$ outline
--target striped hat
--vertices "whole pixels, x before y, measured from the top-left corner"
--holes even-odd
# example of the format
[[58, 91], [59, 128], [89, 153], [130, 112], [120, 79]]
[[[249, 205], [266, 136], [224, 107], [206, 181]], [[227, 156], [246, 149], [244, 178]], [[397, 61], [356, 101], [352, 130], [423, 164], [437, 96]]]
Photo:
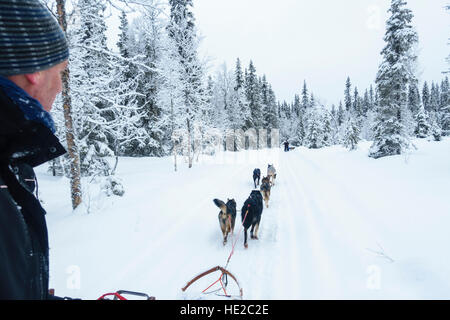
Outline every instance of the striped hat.
[[48, 10], [41, 4], [39, 0], [0, 0], [0, 75], [7, 76], [32, 73], [50, 68], [68, 59], [69, 54], [67, 41], [63, 32], [56, 20]]

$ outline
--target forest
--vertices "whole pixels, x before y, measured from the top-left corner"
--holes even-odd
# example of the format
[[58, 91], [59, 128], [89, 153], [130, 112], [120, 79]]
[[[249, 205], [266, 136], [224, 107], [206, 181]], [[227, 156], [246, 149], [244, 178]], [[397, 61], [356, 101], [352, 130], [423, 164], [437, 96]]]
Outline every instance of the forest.
[[[325, 106], [308, 87], [308, 79], [299, 79], [299, 91], [291, 101], [278, 101], [268, 76], [251, 61], [248, 66], [242, 64], [237, 51], [235, 65], [230, 69], [224, 64], [217, 70], [208, 70], [207, 58], [199, 55], [200, 38], [193, 12], [194, 0], [150, 0], [132, 1], [92, 0], [54, 1], [46, 0], [46, 4], [55, 14], [66, 33], [71, 49], [69, 69], [64, 76], [64, 89], [52, 112], [58, 128], [58, 137], [68, 146], [68, 155], [51, 164], [50, 169], [55, 175], [65, 175], [71, 179], [73, 208], [79, 204], [81, 196], [80, 177], [102, 177], [108, 192], [120, 195], [124, 189], [114, 175], [119, 157], [161, 157], [173, 155], [186, 158], [189, 167], [193, 167], [197, 154], [214, 154], [218, 136], [225, 139], [227, 129], [242, 132], [269, 132], [276, 128], [280, 133], [280, 141], [270, 141], [270, 147], [276, 147], [286, 139], [294, 146], [303, 146], [314, 149], [341, 144], [353, 151], [361, 140], [374, 141], [368, 156], [374, 158], [401, 154], [414, 147], [412, 138], [427, 138], [437, 141], [450, 134], [450, 85], [444, 69], [442, 79], [431, 79], [420, 84], [417, 75], [417, 65], [419, 37], [413, 26], [414, 15], [403, 0], [391, 0], [390, 17], [386, 22], [385, 46], [381, 53], [383, 60], [370, 88], [358, 88], [349, 74], [346, 83], [342, 83], [342, 100]], [[115, 48], [107, 47], [107, 18], [113, 12], [121, 12], [118, 39]], [[239, 151], [249, 143], [236, 140], [232, 151]], [[116, 159], [115, 165], [111, 165], [111, 157]]]

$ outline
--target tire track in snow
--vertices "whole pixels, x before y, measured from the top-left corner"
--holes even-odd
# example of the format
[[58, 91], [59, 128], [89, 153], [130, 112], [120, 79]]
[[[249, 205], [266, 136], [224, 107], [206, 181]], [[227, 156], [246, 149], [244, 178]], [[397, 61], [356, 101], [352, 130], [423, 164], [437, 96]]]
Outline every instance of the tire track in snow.
[[284, 299], [298, 299], [302, 291], [304, 281], [300, 277], [303, 270], [304, 263], [300, 263], [303, 252], [300, 248], [301, 239], [299, 239], [299, 234], [300, 230], [295, 217], [296, 211], [294, 198], [289, 193], [291, 176], [289, 178], [287, 167], [289, 166], [284, 155], [281, 156], [280, 168], [277, 169], [278, 181], [272, 193], [278, 195], [281, 200], [277, 207], [277, 221], [279, 232], [277, 242], [278, 251], [277, 256], [278, 263], [272, 287], [276, 297]]
[[[319, 207], [315, 202], [310, 193], [306, 191], [307, 187], [300, 177], [298, 172], [302, 172], [300, 165], [296, 168], [291, 165], [298, 162], [292, 160], [287, 164], [288, 174], [290, 184], [287, 190], [289, 197], [289, 201], [299, 204], [300, 212], [291, 211], [291, 217], [293, 224], [297, 225], [297, 230], [293, 232], [297, 236], [292, 238], [294, 242], [303, 241], [304, 249], [302, 259], [305, 263], [300, 262], [300, 269], [303, 264], [302, 277], [305, 281], [305, 286], [302, 291], [305, 298], [330, 298], [336, 296], [336, 290], [340, 287], [339, 278], [334, 269], [330, 253], [330, 248], [327, 248], [326, 235], [329, 231], [322, 221], [324, 216]], [[301, 239], [298, 234], [299, 230], [299, 225], [303, 223], [307, 238]]]
[[[344, 183], [335, 177], [325, 169], [321, 167], [312, 160], [306, 156], [302, 155], [298, 159], [310, 169], [305, 170], [307, 176], [313, 174], [317, 177], [319, 177], [323, 188], [327, 185], [327, 189], [328, 204], [331, 200], [335, 206], [331, 209], [326, 207], [325, 203], [318, 202], [322, 209], [328, 213], [328, 217], [333, 220], [333, 225], [338, 225], [346, 231], [343, 234], [349, 246], [355, 246], [354, 239], [358, 239], [360, 244], [358, 249], [361, 253], [366, 250], [367, 246], [375, 245], [380, 240], [371, 225], [370, 216], [377, 216], [376, 212], [369, 206], [356, 197], [351, 197], [352, 192]], [[339, 214], [345, 213], [345, 221]], [[348, 225], [350, 221], [353, 225]], [[331, 225], [331, 221], [328, 223]]]

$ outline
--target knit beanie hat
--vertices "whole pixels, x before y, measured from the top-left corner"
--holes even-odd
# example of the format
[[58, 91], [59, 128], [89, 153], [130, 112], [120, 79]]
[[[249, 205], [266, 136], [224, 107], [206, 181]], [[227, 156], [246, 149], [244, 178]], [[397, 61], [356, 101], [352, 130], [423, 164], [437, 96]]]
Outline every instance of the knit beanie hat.
[[50, 68], [68, 59], [69, 54], [67, 41], [63, 32], [56, 20], [49, 11], [41, 4], [39, 0], [0, 0], [0, 75], [7, 76], [32, 73]]

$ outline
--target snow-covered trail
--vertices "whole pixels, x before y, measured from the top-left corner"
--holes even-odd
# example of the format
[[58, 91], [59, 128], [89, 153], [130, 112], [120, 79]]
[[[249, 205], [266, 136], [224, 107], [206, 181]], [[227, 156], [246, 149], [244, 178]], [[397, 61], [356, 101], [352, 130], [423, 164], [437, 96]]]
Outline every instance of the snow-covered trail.
[[[450, 187], [450, 174], [448, 167], [450, 140], [445, 140], [441, 145], [418, 140], [420, 150], [408, 157], [395, 157], [375, 161], [367, 157], [368, 143], [362, 145], [360, 150], [350, 153], [339, 146], [312, 151], [301, 147], [287, 154], [279, 150], [226, 153], [219, 159], [215, 157], [188, 170], [181, 162], [179, 172], [174, 173], [171, 158], [155, 159], [121, 159], [118, 172], [124, 183], [126, 192], [123, 198], [107, 198], [97, 195], [93, 185], [85, 197], [90, 213], [71, 212], [66, 179], [50, 177], [42, 167], [38, 171], [41, 194], [46, 209], [49, 228], [51, 285], [59, 295], [93, 299], [106, 292], [122, 289], [149, 293], [160, 299], [180, 299], [182, 286], [196, 275], [218, 265], [225, 266], [235, 239], [237, 244], [228, 269], [239, 278], [246, 299], [372, 299], [449, 298], [450, 278], [447, 271], [450, 253], [446, 250], [450, 237], [447, 229], [450, 209], [447, 192]], [[269, 208], [264, 208], [258, 240], [249, 240], [249, 249], [244, 248], [239, 211], [234, 236], [224, 247], [217, 217], [219, 210], [211, 200], [235, 198], [239, 210], [253, 188], [252, 171], [258, 166], [265, 175], [268, 162], [277, 168], [277, 180], [272, 190]], [[217, 279], [211, 278], [198, 286], [200, 292]]]
[[274, 187], [273, 193], [280, 197], [281, 202], [278, 206], [279, 240], [280, 266], [277, 272], [275, 287], [279, 292], [275, 295], [287, 299], [321, 299], [352, 298], [351, 292], [360, 293], [367, 290], [365, 273], [368, 266], [360, 258], [365, 255], [364, 241], [370, 234], [370, 229], [352, 205], [353, 201], [346, 196], [342, 186], [334, 181], [332, 176], [327, 175], [304, 155], [299, 152], [290, 152], [282, 155], [278, 175], [278, 185]]

